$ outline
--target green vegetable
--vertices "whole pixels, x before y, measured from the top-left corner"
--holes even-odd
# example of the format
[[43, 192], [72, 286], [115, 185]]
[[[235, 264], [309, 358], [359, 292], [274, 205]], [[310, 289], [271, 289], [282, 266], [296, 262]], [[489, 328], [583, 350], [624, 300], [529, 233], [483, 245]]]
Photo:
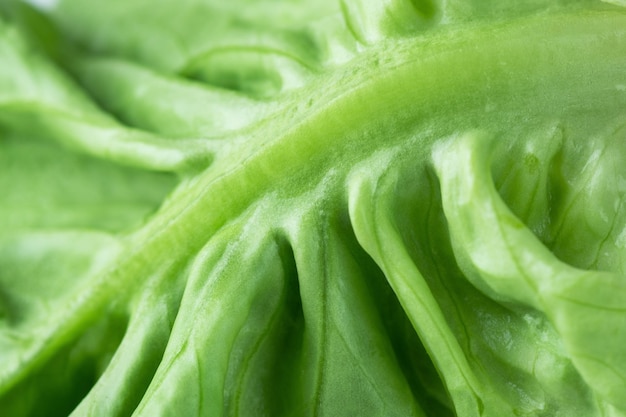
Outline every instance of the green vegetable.
[[507, 416], [626, 417], [626, 11], [622, 0], [163, 0], [63, 0], [39, 9], [15, 0], [0, 0], [0, 416], [184, 416], [419, 416], [498, 417]]

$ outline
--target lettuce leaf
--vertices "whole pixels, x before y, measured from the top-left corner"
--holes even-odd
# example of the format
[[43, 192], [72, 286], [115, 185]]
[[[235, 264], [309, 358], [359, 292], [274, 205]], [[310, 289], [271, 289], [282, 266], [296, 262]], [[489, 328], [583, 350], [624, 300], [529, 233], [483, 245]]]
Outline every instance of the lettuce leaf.
[[16, 0], [1, 0], [0, 9], [0, 416], [344, 416], [626, 416], [626, 173], [626, 12], [621, 1], [385, 0], [194, 0], [149, 2], [142, 0], [62, 0], [35, 7]]

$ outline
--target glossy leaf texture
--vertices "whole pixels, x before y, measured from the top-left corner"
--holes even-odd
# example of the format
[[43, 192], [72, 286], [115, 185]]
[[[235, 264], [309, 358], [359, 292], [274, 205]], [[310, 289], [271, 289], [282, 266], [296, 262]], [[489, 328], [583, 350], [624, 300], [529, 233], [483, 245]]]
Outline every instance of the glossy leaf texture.
[[461, 417], [546, 416], [626, 417], [626, 209], [626, 11], [620, 1], [347, 0], [109, 1], [61, 0], [40, 8], [15, 0], [0, 0], [0, 415], [15, 416], [456, 416]]

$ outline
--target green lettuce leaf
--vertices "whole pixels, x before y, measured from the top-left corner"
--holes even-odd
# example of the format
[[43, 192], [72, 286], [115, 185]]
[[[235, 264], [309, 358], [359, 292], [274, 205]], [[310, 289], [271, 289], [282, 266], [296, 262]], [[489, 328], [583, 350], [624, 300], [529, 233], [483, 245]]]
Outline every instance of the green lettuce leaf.
[[626, 87], [626, 10], [622, 1], [474, 0], [256, 0], [112, 1], [60, 0], [35, 7], [17, 0], [0, 0], [0, 416], [243, 416], [301, 416], [626, 417]]

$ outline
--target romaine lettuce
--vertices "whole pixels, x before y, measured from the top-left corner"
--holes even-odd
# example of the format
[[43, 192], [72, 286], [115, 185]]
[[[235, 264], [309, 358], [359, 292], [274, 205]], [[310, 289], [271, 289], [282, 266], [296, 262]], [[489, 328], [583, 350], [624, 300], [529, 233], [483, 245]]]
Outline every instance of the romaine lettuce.
[[51, 416], [301, 416], [626, 417], [626, 13], [623, 1], [566, 0], [133, 0], [37, 2], [39, 8], [14, 0], [0, 0], [0, 417]]

